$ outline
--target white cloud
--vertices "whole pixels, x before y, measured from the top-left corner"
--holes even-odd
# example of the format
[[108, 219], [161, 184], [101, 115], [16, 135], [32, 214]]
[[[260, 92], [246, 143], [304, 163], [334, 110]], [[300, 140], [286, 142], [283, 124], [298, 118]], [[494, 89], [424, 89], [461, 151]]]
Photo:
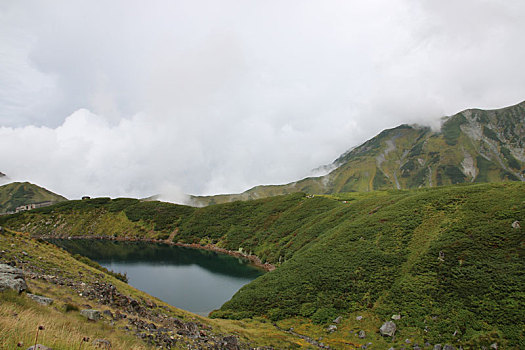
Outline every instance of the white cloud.
[[330, 1], [159, 1], [152, 3], [122, 0], [103, 4], [90, 1], [58, 1], [52, 6], [36, 1], [4, 1], [0, 6], [0, 127], [0, 148], [10, 151], [1, 153], [0, 170], [15, 179], [33, 181], [73, 198], [82, 195], [147, 196], [164, 191], [179, 199], [181, 192], [196, 194], [237, 192], [262, 183], [284, 183], [308, 175], [309, 170], [332, 161], [341, 153], [385, 128], [404, 123], [437, 124], [439, 117], [470, 107], [495, 108], [525, 100], [524, 47], [520, 45], [525, 28], [525, 3], [519, 0], [450, 1], [376, 0], [364, 2], [336, 0]]

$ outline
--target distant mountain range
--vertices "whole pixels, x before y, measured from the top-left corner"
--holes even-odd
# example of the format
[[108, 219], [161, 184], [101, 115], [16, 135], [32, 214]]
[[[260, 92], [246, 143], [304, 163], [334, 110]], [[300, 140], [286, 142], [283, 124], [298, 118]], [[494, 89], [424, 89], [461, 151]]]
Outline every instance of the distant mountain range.
[[4, 213], [14, 211], [18, 207], [22, 205], [35, 204], [46, 202], [51, 202], [53, 203], [68, 200], [64, 197], [54, 193], [46, 189], [30, 183], [28, 182], [14, 182], [1, 186], [0, 187], [0, 213]]
[[[254, 187], [240, 194], [227, 194], [208, 196], [190, 196], [189, 205], [200, 206], [230, 202], [238, 200], [249, 200], [299, 192], [311, 194], [330, 194], [346, 192], [363, 192], [388, 189], [407, 189], [473, 182], [477, 183], [511, 181], [525, 181], [525, 101], [513, 106], [492, 110], [468, 109], [449, 117], [444, 117], [441, 131], [434, 131], [428, 127], [404, 124], [384, 131], [357, 147], [350, 149], [339, 157], [331, 164], [321, 168], [333, 170], [325, 176], [310, 177], [291, 183], [280, 185], [263, 185]], [[32, 184], [15, 182], [0, 187], [0, 214], [10, 211], [21, 205], [46, 201], [64, 201], [64, 197]], [[152, 196], [145, 200], [155, 200], [159, 196]], [[4, 173], [0, 172], [0, 178], [7, 179]]]
[[202, 206], [239, 200], [247, 200], [297, 192], [304, 192], [312, 194], [328, 194], [357, 191], [369, 191], [381, 189], [404, 189], [474, 182], [525, 181], [525, 101], [514, 106], [492, 110], [469, 109], [443, 119], [443, 123], [440, 131], [434, 131], [429, 128], [415, 125], [401, 125], [395, 128], [386, 130], [359, 146], [351, 149], [335, 160], [332, 165], [335, 169], [325, 176], [306, 178], [289, 184], [257, 186], [239, 194], [230, 194], [210, 196], [191, 196], [191, 205]]

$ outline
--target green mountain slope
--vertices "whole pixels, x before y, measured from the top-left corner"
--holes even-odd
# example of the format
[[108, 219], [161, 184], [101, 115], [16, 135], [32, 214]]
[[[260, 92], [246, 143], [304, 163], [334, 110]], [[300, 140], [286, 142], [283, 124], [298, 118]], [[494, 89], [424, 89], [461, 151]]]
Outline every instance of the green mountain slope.
[[[348, 332], [366, 328], [368, 336], [380, 348], [403, 346], [404, 338], [431, 343], [451, 343], [475, 349], [497, 342], [501, 348], [522, 348], [524, 336], [525, 235], [517, 222], [525, 222], [525, 182], [508, 182], [500, 184], [470, 184], [430, 188], [347, 193], [314, 197], [299, 193], [245, 202], [236, 202], [197, 208], [158, 202], [142, 202], [137, 200], [100, 198], [86, 201], [69, 201], [49, 207], [0, 218], [0, 225], [40, 236], [88, 236], [171, 239], [184, 243], [213, 244], [218, 247], [255, 254], [262, 260], [276, 264], [278, 269], [261, 277], [244, 287], [213, 316], [237, 319], [257, 316], [277, 321], [280, 328], [293, 327], [310, 336], [322, 336], [332, 348], [345, 348], [346, 344], [366, 344]], [[377, 334], [378, 328], [393, 314], [401, 314], [396, 340], [384, 339]], [[334, 333], [326, 334], [324, 324], [339, 315], [345, 320]], [[359, 315], [366, 315], [367, 324], [354, 320]]]
[[[218, 247], [234, 251], [251, 252], [261, 258], [263, 262], [276, 263], [291, 256], [296, 251], [316, 238], [322, 228], [315, 220], [321, 215], [340, 205], [339, 201], [322, 197], [308, 198], [302, 193], [294, 194], [252, 201], [242, 201], [201, 208], [196, 208], [168, 203], [122, 198], [118, 199], [100, 198], [63, 202], [50, 207], [41, 208], [0, 218], [0, 224], [18, 231], [28, 232], [35, 236], [67, 237], [72, 236], [93, 236], [98, 237], [156, 239], [165, 240], [172, 236], [175, 241], [183, 243], [213, 244]], [[299, 228], [311, 227], [310, 232], [303, 232], [298, 236]]]
[[14, 211], [16, 207], [23, 205], [40, 203], [45, 202], [59, 202], [67, 200], [65, 197], [54, 193], [46, 189], [30, 183], [28, 182], [14, 182], [1, 186], [0, 187], [0, 213], [4, 213], [10, 211]]
[[472, 182], [497, 182], [509, 180], [525, 181], [525, 101], [515, 106], [494, 110], [469, 109], [450, 117], [445, 118], [441, 130], [437, 133], [426, 127], [404, 125], [384, 131], [372, 139], [340, 156], [333, 164], [337, 168], [325, 176], [305, 179], [285, 185], [257, 186], [243, 193], [212, 196], [195, 196], [191, 198], [193, 205], [200, 206], [239, 200], [246, 200], [297, 192], [303, 192], [315, 194], [325, 194], [355, 191], [367, 191], [392, 188], [397, 189], [404, 189]]
[[525, 185], [516, 183], [505, 185], [485, 185], [452, 187], [401, 193], [380, 198], [376, 197], [353, 202], [329, 215], [345, 217], [323, 231], [316, 243], [306, 246], [274, 272], [264, 275], [240, 290], [216, 315], [222, 317], [234, 317], [239, 312], [245, 315], [265, 315], [274, 319], [302, 316], [321, 322], [335, 318], [339, 314], [370, 311], [387, 321], [392, 314], [402, 314], [402, 319], [397, 323], [399, 327], [418, 328], [431, 343], [460, 340], [472, 347], [483, 345], [485, 337], [500, 335], [515, 347], [524, 347], [524, 325], [525, 299], [523, 294], [525, 263], [525, 237], [521, 228], [513, 228], [512, 223], [525, 218]]

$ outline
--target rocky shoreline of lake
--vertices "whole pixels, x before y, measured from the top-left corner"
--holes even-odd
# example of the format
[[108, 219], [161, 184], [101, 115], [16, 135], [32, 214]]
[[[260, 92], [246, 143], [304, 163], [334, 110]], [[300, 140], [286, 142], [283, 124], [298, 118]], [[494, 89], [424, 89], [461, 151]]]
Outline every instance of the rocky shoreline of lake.
[[[142, 298], [138, 299], [120, 292], [116, 286], [108, 282], [103, 281], [103, 274], [100, 274], [100, 280], [91, 281], [81, 276], [77, 278], [71, 278], [63, 275], [58, 271], [46, 271], [39, 267], [30, 265], [23, 258], [18, 261], [12, 261], [8, 264], [0, 263], [0, 270], [2, 277], [0, 289], [13, 289], [23, 297], [27, 288], [26, 280], [39, 280], [64, 288], [68, 288], [84, 299], [83, 310], [79, 310], [80, 314], [92, 322], [102, 322], [115, 327], [117, 321], [124, 321], [126, 324], [123, 329], [150, 344], [162, 348], [173, 348], [178, 343], [183, 343], [189, 349], [227, 349], [231, 350], [254, 349], [250, 344], [242, 343], [235, 335], [215, 334], [210, 326], [202, 324], [197, 319], [189, 321], [168, 315], [167, 308], [161, 305], [157, 305], [153, 300]], [[43, 305], [50, 306], [54, 300], [46, 297], [27, 294], [28, 297]], [[12, 265], [23, 265], [23, 270]], [[102, 311], [100, 306], [109, 307]], [[264, 347], [259, 349], [272, 349]], [[108, 341], [98, 339], [97, 341]]]

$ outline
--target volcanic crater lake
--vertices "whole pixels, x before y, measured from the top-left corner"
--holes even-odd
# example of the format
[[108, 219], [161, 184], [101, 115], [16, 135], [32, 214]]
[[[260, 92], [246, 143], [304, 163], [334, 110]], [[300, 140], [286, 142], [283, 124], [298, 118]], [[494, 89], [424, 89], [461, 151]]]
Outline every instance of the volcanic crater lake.
[[174, 306], [195, 313], [206, 315], [213, 310], [218, 308], [227, 301], [243, 286], [265, 272], [251, 265], [246, 261], [231, 256], [210, 251], [187, 248], [163, 244], [139, 242], [126, 242], [103, 240], [77, 239], [62, 239], [50, 241], [71, 253], [85, 256], [105, 267], [116, 272], [127, 273], [129, 284]]

